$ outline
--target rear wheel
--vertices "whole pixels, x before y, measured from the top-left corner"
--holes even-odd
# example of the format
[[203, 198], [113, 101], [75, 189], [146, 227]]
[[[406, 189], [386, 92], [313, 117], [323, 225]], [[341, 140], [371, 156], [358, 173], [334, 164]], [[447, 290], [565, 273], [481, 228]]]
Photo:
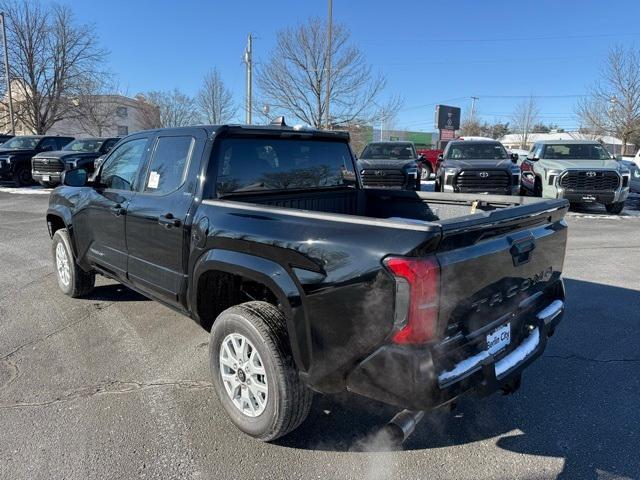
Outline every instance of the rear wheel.
[[624, 208], [625, 202], [616, 202], [609, 204], [605, 205], [605, 206], [607, 213], [612, 214], [617, 214], [621, 213]]
[[265, 441], [277, 439], [298, 427], [308, 415], [313, 394], [300, 379], [291, 354], [284, 315], [271, 304], [256, 301], [234, 306], [222, 312], [215, 321], [211, 333], [209, 353], [211, 372], [216, 392], [231, 421], [242, 431], [255, 438]]
[[32, 177], [31, 170], [26, 166], [18, 166], [13, 175], [13, 180], [16, 187], [20, 187], [29, 185], [33, 183], [33, 179]]
[[95, 282], [95, 272], [84, 272], [77, 264], [74, 258], [68, 233], [66, 229], [58, 229], [53, 236], [52, 248], [53, 260], [59, 287], [67, 295], [73, 297], [80, 297], [86, 295], [94, 288]]

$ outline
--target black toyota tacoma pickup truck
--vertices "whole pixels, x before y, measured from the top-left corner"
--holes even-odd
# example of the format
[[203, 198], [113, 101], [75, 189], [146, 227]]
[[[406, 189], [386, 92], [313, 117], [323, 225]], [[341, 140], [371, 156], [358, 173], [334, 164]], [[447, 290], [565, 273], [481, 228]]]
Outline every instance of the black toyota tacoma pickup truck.
[[97, 274], [105, 275], [192, 318], [210, 332], [210, 365], [214, 385], [224, 410], [241, 430], [261, 440], [273, 440], [296, 428], [308, 416], [313, 392], [332, 393], [348, 391], [403, 408], [423, 411], [452, 402], [465, 391], [485, 394], [517, 387], [523, 369], [542, 353], [564, 311], [564, 289], [561, 277], [567, 237], [567, 200], [421, 192], [363, 188], [346, 133], [297, 129], [284, 126], [232, 126], [227, 125], [154, 130], [133, 134], [120, 141], [90, 179], [82, 168], [64, 172], [63, 185], [52, 192], [46, 216], [59, 288], [74, 298], [90, 294]]
[[448, 143], [443, 153], [439, 158], [435, 186], [436, 191], [464, 193], [485, 193], [503, 195], [520, 195], [521, 178], [520, 169], [517, 165], [518, 154], [508, 154], [501, 142], [486, 140], [456, 140]]

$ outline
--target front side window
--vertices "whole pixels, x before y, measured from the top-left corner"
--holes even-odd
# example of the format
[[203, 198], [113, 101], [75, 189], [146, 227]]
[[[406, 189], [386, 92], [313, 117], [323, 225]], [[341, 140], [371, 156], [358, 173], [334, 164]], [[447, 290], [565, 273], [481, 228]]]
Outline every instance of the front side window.
[[611, 157], [607, 150], [599, 144], [579, 143], [574, 144], [548, 144], [544, 146], [543, 154], [541, 158], [559, 160], [609, 160]]
[[175, 136], [173, 137], [161, 137], [157, 140], [148, 172], [144, 189], [145, 193], [156, 193], [165, 194], [174, 191], [182, 184], [195, 142], [194, 138], [190, 136]]
[[145, 155], [147, 141], [146, 137], [129, 141], [121, 145], [110, 155], [101, 172], [100, 179], [105, 188], [124, 190], [133, 190], [136, 176]]
[[355, 176], [351, 154], [347, 143], [317, 140], [245, 138], [229, 138], [221, 140], [217, 161], [218, 171], [216, 188], [219, 197], [226, 194], [255, 191], [323, 188], [355, 184]]
[[445, 156], [446, 159], [482, 160], [488, 160], [507, 159], [508, 157], [507, 153], [501, 143], [474, 143], [460, 142], [450, 146]]
[[69, 143], [64, 147], [64, 151], [81, 152], [98, 152], [103, 142], [102, 140], [96, 140], [86, 139], [84, 140], [76, 140]]
[[58, 149], [58, 145], [56, 141], [56, 139], [50, 138], [46, 138], [38, 145], [38, 149], [42, 151], [51, 151], [56, 150]]

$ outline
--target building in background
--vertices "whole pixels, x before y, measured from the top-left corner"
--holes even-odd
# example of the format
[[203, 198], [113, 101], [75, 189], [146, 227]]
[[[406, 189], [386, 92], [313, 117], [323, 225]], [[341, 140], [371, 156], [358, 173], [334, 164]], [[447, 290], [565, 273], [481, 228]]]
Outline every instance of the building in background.
[[[76, 137], [88, 137], [92, 136], [103, 137], [124, 136], [137, 131], [160, 127], [159, 111], [157, 107], [145, 101], [144, 97], [140, 96], [132, 98], [121, 95], [87, 95], [82, 97], [64, 100], [69, 103], [68, 113], [63, 120], [56, 122], [45, 134], [50, 135], [64, 135]], [[34, 133], [19, 120], [19, 116], [15, 115], [16, 135], [26, 135]], [[8, 112], [2, 111], [0, 115], [0, 132], [6, 132], [10, 130], [8, 119]], [[14, 111], [19, 111], [20, 105], [20, 99], [13, 95]], [[7, 102], [2, 102], [0, 109], [5, 110]]]
[[[531, 133], [527, 135], [527, 139], [526, 150], [529, 150], [534, 143], [538, 141], [555, 140], [599, 140], [612, 155], [625, 155], [633, 156], [637, 149], [637, 146], [628, 143], [622, 152], [622, 140], [611, 136], [604, 136], [594, 135], [577, 132], [552, 132], [550, 133]], [[512, 149], [520, 149], [522, 137], [520, 134], [508, 134], [498, 140], [507, 148]]]

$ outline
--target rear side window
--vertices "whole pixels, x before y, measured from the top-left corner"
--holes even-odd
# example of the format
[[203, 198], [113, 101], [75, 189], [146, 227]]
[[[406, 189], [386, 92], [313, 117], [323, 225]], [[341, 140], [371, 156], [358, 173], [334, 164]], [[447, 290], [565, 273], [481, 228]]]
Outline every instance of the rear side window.
[[149, 167], [145, 184], [145, 193], [153, 193], [166, 194], [174, 191], [182, 185], [187, 166], [194, 146], [195, 140], [192, 136], [173, 136], [158, 138]]
[[350, 151], [346, 143], [320, 140], [253, 138], [229, 138], [221, 140], [217, 161], [218, 171], [216, 187], [218, 196], [227, 194], [254, 191], [320, 188], [355, 184], [355, 175]]

